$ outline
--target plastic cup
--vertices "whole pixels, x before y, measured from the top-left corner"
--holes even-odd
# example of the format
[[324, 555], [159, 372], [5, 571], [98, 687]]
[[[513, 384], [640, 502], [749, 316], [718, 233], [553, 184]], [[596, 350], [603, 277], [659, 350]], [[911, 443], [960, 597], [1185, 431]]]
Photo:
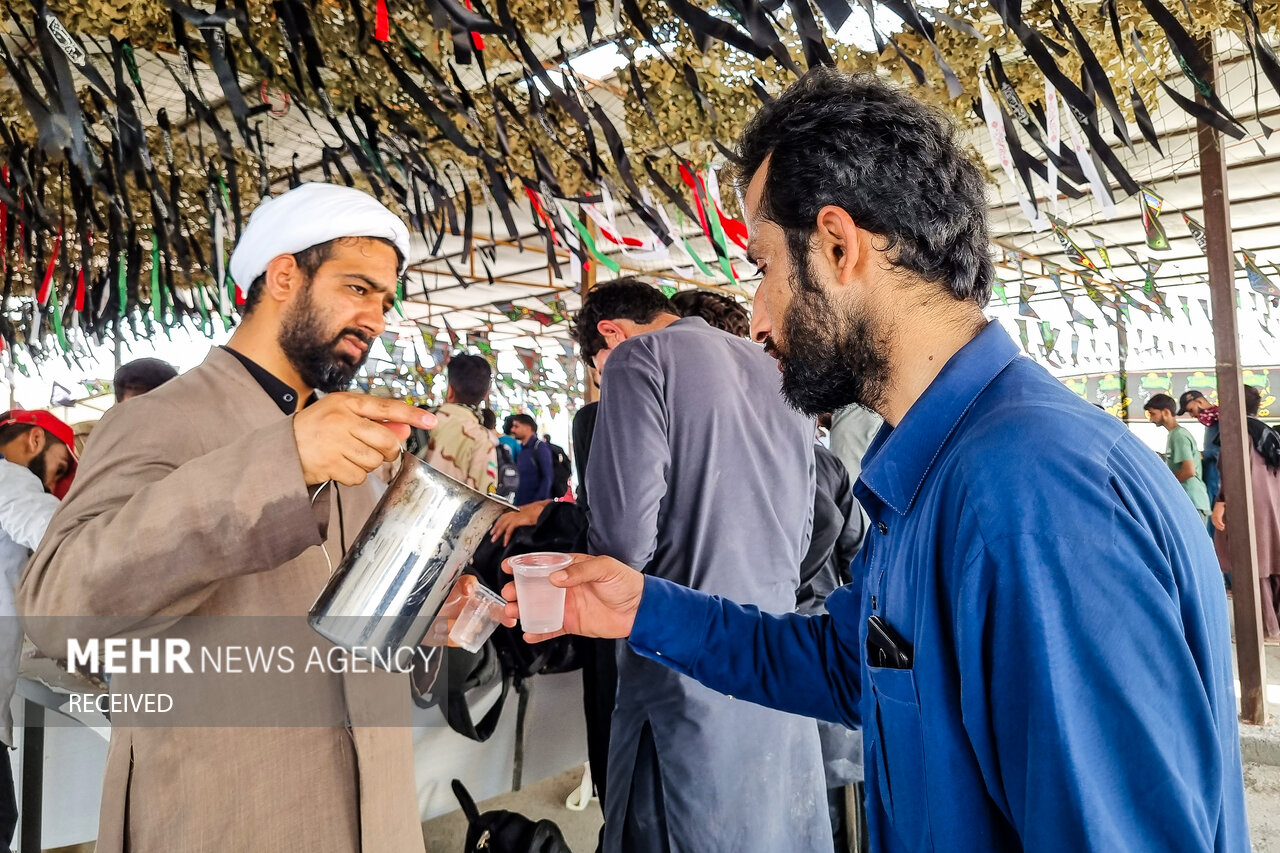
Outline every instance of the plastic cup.
[[477, 584], [473, 592], [465, 601], [461, 610], [451, 624], [448, 635], [449, 642], [472, 653], [478, 652], [483, 644], [492, 634], [503, 618], [506, 603], [503, 598], [482, 585]]
[[514, 575], [521, 624], [525, 632], [535, 634], [551, 633], [562, 629], [565, 599], [565, 589], [551, 585], [549, 575], [558, 570], [568, 567], [574, 560], [570, 554], [551, 552], [537, 552], [510, 558], [509, 563]]

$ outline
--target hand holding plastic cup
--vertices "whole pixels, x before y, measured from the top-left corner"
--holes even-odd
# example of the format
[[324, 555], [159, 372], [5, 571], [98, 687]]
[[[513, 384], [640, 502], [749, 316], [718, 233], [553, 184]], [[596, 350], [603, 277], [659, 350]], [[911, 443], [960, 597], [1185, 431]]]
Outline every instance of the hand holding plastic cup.
[[422, 645], [431, 647], [450, 646], [463, 648], [472, 653], [477, 652], [504, 618], [505, 599], [483, 586], [474, 575], [462, 575], [452, 587], [440, 611], [423, 640]]
[[472, 653], [478, 652], [484, 643], [502, 621], [506, 602], [501, 596], [481, 585], [477, 584], [450, 627], [448, 638], [450, 642]]
[[567, 568], [574, 560], [571, 554], [551, 552], [537, 552], [509, 558], [508, 563], [514, 576], [520, 623], [525, 633], [536, 634], [552, 633], [562, 629], [564, 616], [565, 589], [552, 585], [548, 577], [556, 571]]

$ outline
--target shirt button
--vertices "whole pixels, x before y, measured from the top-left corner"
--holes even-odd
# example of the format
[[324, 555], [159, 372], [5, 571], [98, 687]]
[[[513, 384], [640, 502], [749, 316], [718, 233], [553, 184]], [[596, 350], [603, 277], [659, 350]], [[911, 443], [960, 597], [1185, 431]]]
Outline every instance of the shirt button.
[[879, 533], [883, 535], [888, 534], [888, 528], [886, 524], [882, 521], [876, 521], [876, 527]]

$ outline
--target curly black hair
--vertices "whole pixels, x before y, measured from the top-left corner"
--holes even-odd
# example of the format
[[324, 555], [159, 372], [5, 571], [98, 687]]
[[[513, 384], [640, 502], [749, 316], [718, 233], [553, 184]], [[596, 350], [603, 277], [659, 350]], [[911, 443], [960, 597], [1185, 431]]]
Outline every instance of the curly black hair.
[[625, 319], [640, 324], [650, 323], [661, 313], [679, 314], [659, 288], [633, 277], [623, 277], [596, 286], [588, 291], [574, 320], [572, 335], [579, 346], [581, 357], [588, 365], [592, 365], [595, 355], [606, 348], [606, 342], [597, 327], [600, 321]]
[[761, 217], [782, 227], [793, 262], [807, 256], [819, 211], [830, 204], [844, 209], [858, 226], [886, 238], [892, 264], [946, 288], [958, 300], [972, 300], [985, 307], [990, 297], [993, 278], [987, 223], [987, 205], [980, 171], [958, 145], [952, 125], [941, 114], [897, 88], [866, 73], [852, 74], [821, 66], [811, 70], [755, 114], [743, 132], [737, 148], [741, 163], [735, 179], [743, 192], [768, 157], [769, 167], [760, 206]]
[[750, 318], [746, 309], [734, 299], [724, 294], [702, 289], [689, 289], [677, 293], [669, 300], [681, 317], [699, 316], [713, 327], [740, 338], [750, 337]]

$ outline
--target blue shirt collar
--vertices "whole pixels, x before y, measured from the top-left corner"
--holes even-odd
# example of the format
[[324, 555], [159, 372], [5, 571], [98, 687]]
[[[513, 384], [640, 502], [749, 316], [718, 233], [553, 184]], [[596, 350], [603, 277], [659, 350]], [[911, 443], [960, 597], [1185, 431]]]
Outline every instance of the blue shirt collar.
[[958, 424], [984, 390], [1018, 355], [1018, 348], [999, 323], [993, 321], [953, 356], [895, 428], [885, 424], [868, 447], [855, 491], [868, 490], [901, 516], [909, 512], [931, 467]]

